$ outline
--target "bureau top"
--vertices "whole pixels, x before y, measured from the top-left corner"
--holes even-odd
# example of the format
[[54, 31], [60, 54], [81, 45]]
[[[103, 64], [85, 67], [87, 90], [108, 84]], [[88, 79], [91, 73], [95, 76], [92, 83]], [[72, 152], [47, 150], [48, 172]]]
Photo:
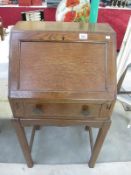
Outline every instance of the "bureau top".
[[116, 52], [115, 33], [108, 24], [94, 24], [94, 25], [83, 23], [73, 23], [51, 22], [20, 22], [16, 24], [11, 33], [10, 44], [9, 85], [9, 98], [32, 98], [46, 100], [95, 100], [114, 100], [116, 95], [116, 66], [115, 61]]
[[13, 32], [30, 31], [55, 31], [72, 32], [74, 31], [79, 32], [88, 32], [105, 33], [114, 33], [114, 31], [110, 26], [109, 24], [100, 23], [92, 24], [86, 23], [70, 22], [42, 22], [34, 21], [36, 22], [24, 21], [20, 21], [14, 26], [13, 31]]

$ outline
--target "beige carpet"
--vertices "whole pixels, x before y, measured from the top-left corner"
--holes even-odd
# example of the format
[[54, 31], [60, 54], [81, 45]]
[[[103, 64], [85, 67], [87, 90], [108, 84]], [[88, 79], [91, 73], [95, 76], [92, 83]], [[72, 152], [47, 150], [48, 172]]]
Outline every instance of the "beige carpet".
[[88, 167], [89, 166], [83, 164], [61, 165], [36, 165], [32, 168], [27, 168], [27, 166], [23, 164], [7, 164], [1, 163], [0, 166], [0, 175], [131, 175], [131, 162], [116, 162], [112, 163], [104, 163], [96, 164], [95, 168], [92, 169]]

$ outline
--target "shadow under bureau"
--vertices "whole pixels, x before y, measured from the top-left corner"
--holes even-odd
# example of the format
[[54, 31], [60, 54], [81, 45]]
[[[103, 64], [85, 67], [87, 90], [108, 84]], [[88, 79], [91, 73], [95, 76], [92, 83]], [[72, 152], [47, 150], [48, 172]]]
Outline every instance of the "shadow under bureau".
[[[116, 50], [115, 33], [111, 27], [107, 24], [68, 23], [56, 22], [18, 22], [11, 31], [10, 46], [9, 73], [9, 99], [13, 114], [13, 121], [19, 141], [23, 151], [28, 167], [33, 167], [33, 162], [31, 156], [31, 149], [36, 127], [47, 125], [63, 126], [78, 125], [84, 125], [89, 132], [90, 136], [91, 149], [92, 153], [89, 162], [89, 167], [94, 167], [97, 158], [106, 135], [111, 123], [111, 119], [110, 119], [116, 96]], [[30, 143], [27, 142], [24, 129], [25, 126], [31, 126], [33, 127], [31, 139]], [[93, 143], [91, 127], [99, 128], [98, 135], [94, 145]]]

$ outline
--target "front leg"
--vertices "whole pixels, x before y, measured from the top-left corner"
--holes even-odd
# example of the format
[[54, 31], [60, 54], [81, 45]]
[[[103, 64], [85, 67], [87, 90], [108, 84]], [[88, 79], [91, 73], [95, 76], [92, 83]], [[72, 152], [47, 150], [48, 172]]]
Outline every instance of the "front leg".
[[89, 159], [89, 163], [88, 163], [90, 168], [93, 168], [97, 159], [98, 156], [101, 149], [106, 136], [111, 124], [111, 121], [107, 121], [109, 122], [105, 122], [101, 128], [100, 128], [97, 136], [96, 141], [93, 148], [90, 160]]

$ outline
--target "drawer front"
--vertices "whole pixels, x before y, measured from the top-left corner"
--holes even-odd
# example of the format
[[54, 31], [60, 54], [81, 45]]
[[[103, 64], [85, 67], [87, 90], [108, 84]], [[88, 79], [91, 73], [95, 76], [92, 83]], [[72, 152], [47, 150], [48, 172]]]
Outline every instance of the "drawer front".
[[100, 111], [101, 107], [101, 105], [95, 104], [74, 104], [54, 103], [56, 104], [52, 103], [32, 103], [26, 104], [25, 102], [24, 106], [25, 110], [25, 117], [47, 117], [54, 118], [52, 117], [60, 118], [64, 117], [65, 118], [79, 118], [95, 117], [99, 116]]

